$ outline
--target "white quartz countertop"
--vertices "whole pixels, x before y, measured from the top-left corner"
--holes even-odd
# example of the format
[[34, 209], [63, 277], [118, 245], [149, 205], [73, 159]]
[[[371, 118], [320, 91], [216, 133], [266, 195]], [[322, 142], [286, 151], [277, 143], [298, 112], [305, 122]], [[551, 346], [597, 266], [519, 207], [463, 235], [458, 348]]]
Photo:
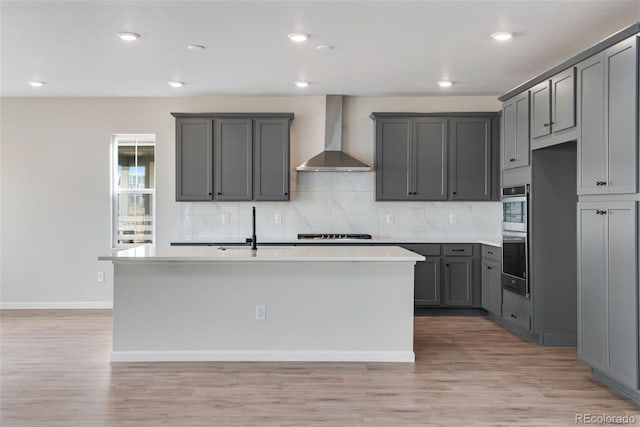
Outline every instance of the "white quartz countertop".
[[237, 246], [174, 246], [164, 247], [140, 246], [128, 249], [114, 251], [110, 254], [98, 257], [98, 260], [104, 260], [118, 262], [164, 262], [168, 261], [209, 262], [213, 261], [236, 262], [370, 262], [409, 262], [424, 261], [425, 257], [397, 246], [318, 246], [264, 246], [253, 252], [249, 247]]
[[[259, 239], [259, 243], [273, 245], [286, 245], [304, 243], [323, 244], [358, 243], [363, 245], [372, 244], [383, 244], [387, 243], [400, 244], [427, 244], [431, 243], [435, 244], [460, 243], [477, 243], [497, 247], [501, 247], [501, 241], [500, 237], [431, 237], [409, 238], [375, 237], [371, 239], [275, 239], [266, 239], [263, 241]], [[173, 243], [184, 245], [193, 244], [210, 244], [216, 241], [210, 240], [185, 240], [181, 241], [174, 241]], [[224, 241], [220, 239], [218, 242]], [[227, 241], [226, 243], [232, 243]]]

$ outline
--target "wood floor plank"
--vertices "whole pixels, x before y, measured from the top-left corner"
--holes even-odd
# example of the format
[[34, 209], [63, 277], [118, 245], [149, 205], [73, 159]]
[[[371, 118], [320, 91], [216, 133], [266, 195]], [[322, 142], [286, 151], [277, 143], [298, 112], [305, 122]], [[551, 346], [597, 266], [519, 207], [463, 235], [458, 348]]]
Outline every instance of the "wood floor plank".
[[254, 363], [225, 362], [110, 364], [111, 336], [111, 312], [107, 310], [46, 310], [20, 311], [0, 310], [0, 426], [186, 426], [235, 425], [287, 426], [292, 425], [365, 425], [369, 426], [414, 425], [418, 426], [575, 425], [575, 413], [634, 415], [640, 424], [640, 407], [591, 379], [588, 367], [577, 360], [575, 348], [539, 347], [520, 339], [483, 317], [416, 317], [415, 322], [416, 364], [370, 363]]

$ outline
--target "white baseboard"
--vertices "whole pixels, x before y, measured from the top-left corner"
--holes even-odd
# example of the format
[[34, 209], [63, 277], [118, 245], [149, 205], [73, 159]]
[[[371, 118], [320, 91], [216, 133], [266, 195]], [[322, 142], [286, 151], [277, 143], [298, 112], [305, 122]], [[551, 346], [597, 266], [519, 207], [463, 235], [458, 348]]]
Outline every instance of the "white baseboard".
[[415, 355], [413, 351], [112, 351], [111, 356], [111, 362], [169, 362], [186, 361], [190, 362], [199, 361], [257, 361], [310, 362], [392, 362], [415, 363]]
[[99, 301], [97, 302], [27, 302], [29, 303], [21, 302], [4, 302], [0, 303], [0, 310], [36, 309], [112, 309], [114, 304], [110, 301]]

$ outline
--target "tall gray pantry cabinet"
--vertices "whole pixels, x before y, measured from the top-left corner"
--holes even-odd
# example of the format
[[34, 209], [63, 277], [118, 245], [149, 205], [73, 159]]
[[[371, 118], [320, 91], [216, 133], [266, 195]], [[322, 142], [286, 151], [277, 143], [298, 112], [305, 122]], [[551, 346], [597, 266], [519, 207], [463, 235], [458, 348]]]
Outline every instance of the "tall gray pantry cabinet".
[[246, 201], [250, 200], [263, 201], [289, 201], [290, 164], [289, 159], [290, 132], [289, 127], [294, 114], [284, 113], [171, 113], [176, 119], [176, 201]]
[[640, 292], [638, 282], [639, 265], [638, 180], [639, 151], [638, 146], [639, 120], [638, 59], [638, 36], [633, 36], [608, 47], [577, 64], [578, 170], [578, 350], [579, 358], [592, 366], [594, 377], [615, 388], [640, 403], [640, 360], [639, 353], [640, 337]]

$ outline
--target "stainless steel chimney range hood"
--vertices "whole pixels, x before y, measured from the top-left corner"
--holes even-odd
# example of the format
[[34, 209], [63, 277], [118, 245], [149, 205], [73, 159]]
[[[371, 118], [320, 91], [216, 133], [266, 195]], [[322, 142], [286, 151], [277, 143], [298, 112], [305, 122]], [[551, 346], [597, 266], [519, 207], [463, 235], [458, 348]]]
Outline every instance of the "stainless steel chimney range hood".
[[305, 162], [296, 168], [297, 171], [304, 172], [365, 172], [371, 170], [371, 167], [342, 151], [342, 117], [343, 95], [326, 95], [326, 101], [325, 128], [325, 150]]

